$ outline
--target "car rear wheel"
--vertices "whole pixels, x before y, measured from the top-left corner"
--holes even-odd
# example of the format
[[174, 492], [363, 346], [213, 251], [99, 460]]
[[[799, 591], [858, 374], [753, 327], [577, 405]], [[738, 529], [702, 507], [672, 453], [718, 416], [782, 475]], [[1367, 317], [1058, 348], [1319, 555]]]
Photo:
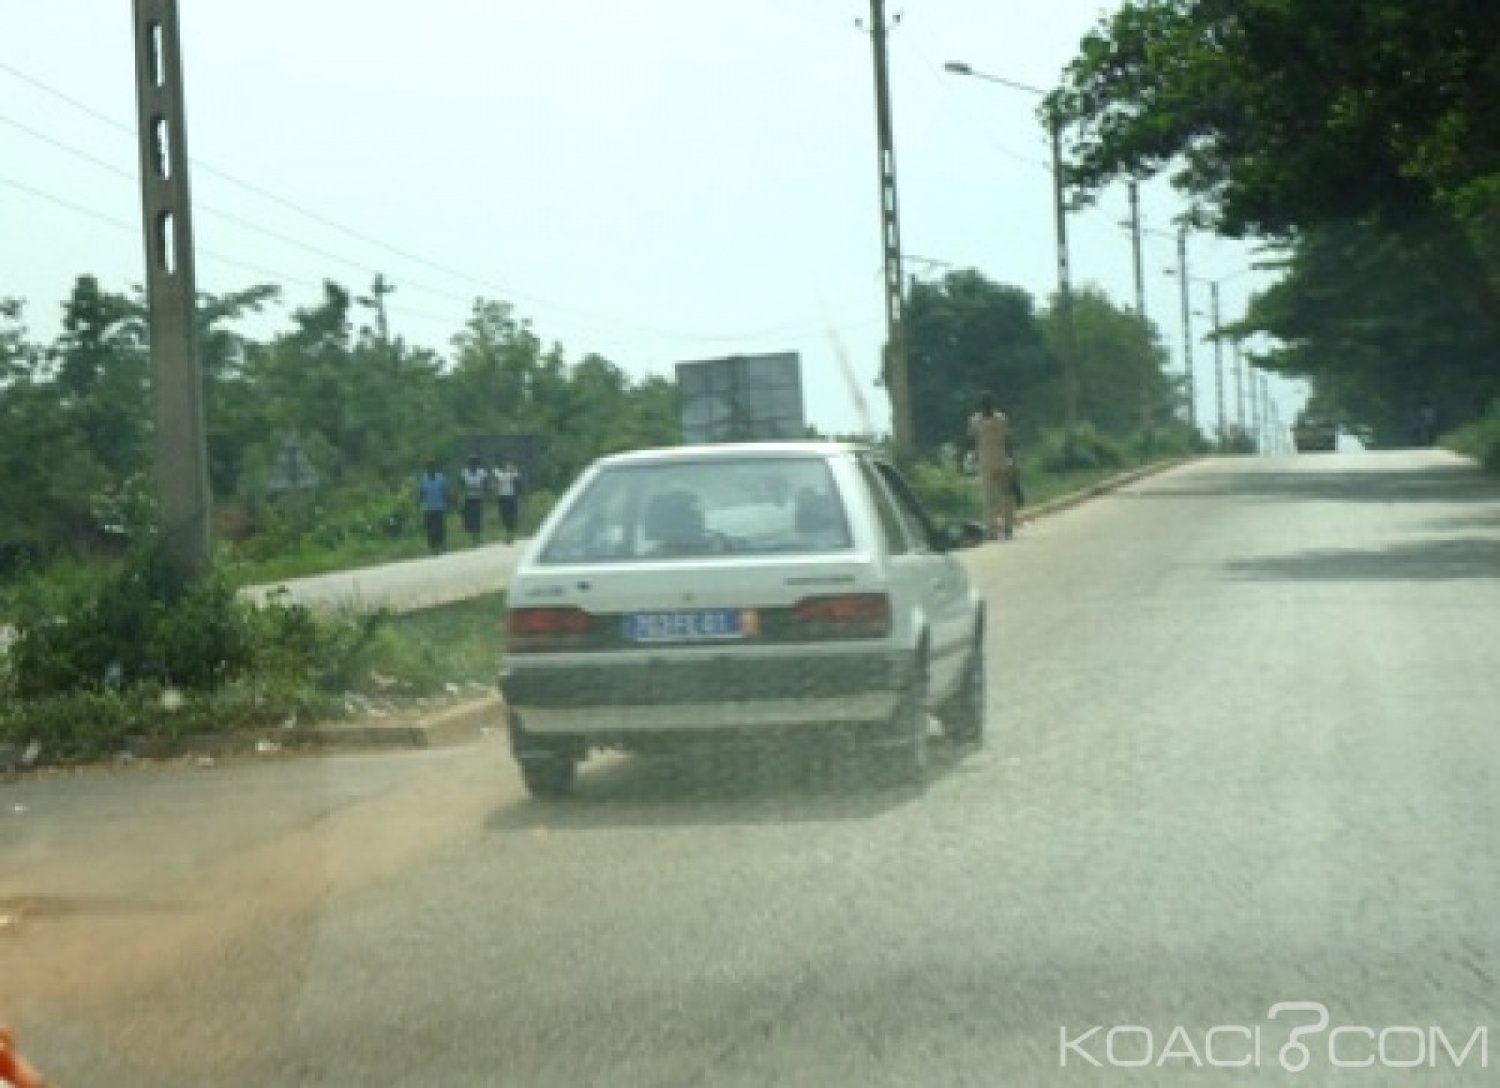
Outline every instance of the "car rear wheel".
[[556, 741], [538, 737], [526, 730], [520, 714], [508, 707], [506, 716], [512, 751], [520, 769], [523, 780], [529, 792], [538, 799], [553, 799], [565, 796], [572, 791], [581, 752], [573, 747], [564, 747]]
[[577, 761], [569, 756], [558, 754], [532, 755], [518, 757], [522, 778], [532, 796], [541, 800], [551, 800], [565, 797], [571, 793], [576, 777]]
[[979, 744], [983, 740], [986, 703], [986, 674], [982, 643], [975, 643], [963, 668], [958, 689], [944, 708], [943, 719], [944, 732], [951, 741], [958, 744]]
[[874, 749], [877, 776], [882, 783], [916, 786], [925, 780], [929, 767], [928, 728], [926, 708], [927, 688], [925, 670], [917, 668], [904, 686], [896, 707]]

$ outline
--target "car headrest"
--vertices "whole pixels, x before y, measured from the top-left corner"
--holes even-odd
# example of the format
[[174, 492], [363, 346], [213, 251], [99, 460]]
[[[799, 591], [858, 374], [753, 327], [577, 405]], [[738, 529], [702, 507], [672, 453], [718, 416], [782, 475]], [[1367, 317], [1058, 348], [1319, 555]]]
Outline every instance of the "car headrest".
[[647, 502], [642, 519], [642, 531], [646, 539], [667, 544], [683, 544], [701, 539], [705, 531], [704, 517], [696, 496], [686, 490], [674, 490], [653, 495]]

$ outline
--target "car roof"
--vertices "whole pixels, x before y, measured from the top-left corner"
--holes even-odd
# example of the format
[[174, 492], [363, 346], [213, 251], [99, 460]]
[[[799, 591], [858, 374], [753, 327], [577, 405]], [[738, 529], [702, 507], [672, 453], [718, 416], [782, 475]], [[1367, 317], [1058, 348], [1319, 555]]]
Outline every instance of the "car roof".
[[716, 443], [645, 449], [616, 454], [598, 459], [597, 465], [601, 467], [686, 461], [699, 461], [719, 459], [780, 458], [791, 456], [827, 457], [861, 452], [870, 448], [861, 444], [833, 441], [779, 441], [772, 442]]

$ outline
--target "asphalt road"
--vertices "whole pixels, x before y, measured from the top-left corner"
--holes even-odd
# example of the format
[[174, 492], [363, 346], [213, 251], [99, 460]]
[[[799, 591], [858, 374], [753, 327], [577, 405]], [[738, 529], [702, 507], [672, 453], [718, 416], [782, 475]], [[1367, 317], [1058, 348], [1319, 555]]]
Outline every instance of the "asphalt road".
[[979, 752], [946, 753], [923, 791], [876, 790], [831, 771], [609, 759], [584, 771], [579, 799], [556, 807], [526, 801], [498, 736], [448, 751], [41, 778], [0, 787], [0, 957], [0, 1003], [37, 1061], [65, 1085], [895, 1085], [1495, 1083], [1500, 1073], [1500, 488], [1444, 454], [1408, 452], [1206, 462], [1142, 482], [966, 555], [993, 608], [989, 742]]

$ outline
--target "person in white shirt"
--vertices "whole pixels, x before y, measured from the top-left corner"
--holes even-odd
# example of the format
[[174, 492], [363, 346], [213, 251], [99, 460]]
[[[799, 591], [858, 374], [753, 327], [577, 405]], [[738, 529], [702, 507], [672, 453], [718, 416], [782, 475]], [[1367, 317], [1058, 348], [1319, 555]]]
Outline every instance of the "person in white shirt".
[[512, 461], [507, 460], [502, 467], [496, 467], [493, 471], [497, 491], [500, 517], [505, 530], [507, 543], [513, 543], [518, 521], [519, 509], [519, 497], [521, 474]]
[[477, 546], [482, 539], [483, 501], [489, 474], [483, 469], [479, 456], [470, 456], [466, 466], [460, 473], [460, 484], [462, 492], [462, 519], [464, 527], [470, 535], [472, 543]]

